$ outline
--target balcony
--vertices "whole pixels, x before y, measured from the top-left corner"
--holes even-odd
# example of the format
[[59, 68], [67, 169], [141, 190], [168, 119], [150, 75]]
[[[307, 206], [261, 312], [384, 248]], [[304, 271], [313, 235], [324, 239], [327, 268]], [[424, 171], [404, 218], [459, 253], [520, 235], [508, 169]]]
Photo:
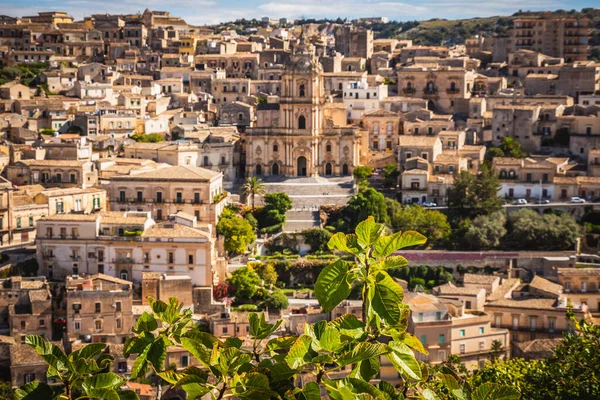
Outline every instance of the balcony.
[[406, 87], [408, 88], [403, 88], [402, 90], [404, 94], [412, 94], [416, 93], [416, 89], [411, 87]]
[[426, 98], [437, 97], [438, 95], [438, 90], [435, 88], [427, 88], [423, 90], [423, 97]]
[[460, 89], [452, 89], [450, 88], [445, 91], [449, 94], [458, 94], [460, 93]]
[[131, 258], [125, 257], [123, 258], [117, 258], [113, 259], [113, 263], [116, 264], [133, 264], [134, 262], [135, 261]]

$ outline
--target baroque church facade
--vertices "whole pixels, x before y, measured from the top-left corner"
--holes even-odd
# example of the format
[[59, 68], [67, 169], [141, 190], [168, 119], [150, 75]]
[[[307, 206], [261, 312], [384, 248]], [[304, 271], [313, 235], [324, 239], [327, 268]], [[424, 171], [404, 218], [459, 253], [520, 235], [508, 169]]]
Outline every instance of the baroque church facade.
[[352, 175], [354, 166], [359, 165], [360, 149], [360, 128], [347, 125], [346, 109], [343, 103], [333, 103], [330, 97], [325, 95], [322, 67], [311, 45], [299, 44], [286, 65], [281, 77], [281, 89], [279, 105], [279, 119], [270, 126], [260, 126], [246, 130], [246, 174], [252, 176], [280, 176], [291, 177], [314, 176], [337, 176]]

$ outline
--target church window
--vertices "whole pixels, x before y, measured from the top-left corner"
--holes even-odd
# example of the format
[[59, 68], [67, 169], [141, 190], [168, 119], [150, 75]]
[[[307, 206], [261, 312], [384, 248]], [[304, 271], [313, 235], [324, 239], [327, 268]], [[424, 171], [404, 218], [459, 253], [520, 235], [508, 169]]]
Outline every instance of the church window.
[[306, 118], [304, 116], [300, 116], [298, 119], [298, 129], [306, 129]]
[[331, 144], [327, 144], [326, 146], [326, 150], [327, 152], [331, 152]]
[[275, 144], [273, 146], [273, 152], [278, 152], [278, 146], [279, 145]]
[[305, 97], [305, 86], [304, 84], [300, 84], [299, 89], [299, 97]]

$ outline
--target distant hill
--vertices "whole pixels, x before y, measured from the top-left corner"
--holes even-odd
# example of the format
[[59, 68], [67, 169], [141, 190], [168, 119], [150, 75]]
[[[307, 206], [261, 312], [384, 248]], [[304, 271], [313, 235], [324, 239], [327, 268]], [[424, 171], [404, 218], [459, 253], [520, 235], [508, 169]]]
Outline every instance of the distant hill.
[[[403, 22], [393, 21], [387, 24], [377, 24], [370, 26], [375, 32], [376, 38], [385, 38], [412, 39], [416, 45], [441, 45], [450, 46], [464, 43], [465, 39], [473, 37], [477, 35], [489, 37], [496, 35], [505, 35], [513, 25], [515, 19], [521, 17], [531, 17], [543, 15], [539, 12], [519, 12], [509, 16], [499, 16], [456, 20], [434, 19], [425, 21]], [[558, 17], [586, 16], [592, 20], [594, 29], [591, 37], [592, 57], [600, 62], [600, 9], [584, 9], [580, 11], [569, 11], [559, 10], [543, 14]]]
[[[600, 61], [600, 9], [585, 8], [580, 11], [573, 10], [569, 11], [563, 10], [544, 12], [537, 12], [521, 11], [509, 16], [497, 16], [457, 20], [435, 19], [424, 21], [391, 21], [387, 23], [357, 23], [373, 30], [375, 38], [387, 38], [410, 39], [417, 45], [438, 45], [451, 46], [464, 43], [466, 39], [473, 37], [477, 35], [488, 37], [507, 34], [516, 18], [549, 15], [556, 17], [586, 16], [592, 20], [594, 28], [590, 44], [592, 47], [591, 58]], [[226, 29], [236, 29], [239, 33], [243, 33], [245, 28], [261, 26], [263, 21], [255, 20], [238, 20], [240, 21], [221, 24], [213, 27], [217, 32]], [[311, 19], [297, 20], [295, 24], [310, 23], [320, 24], [321, 29], [328, 24], [343, 24], [347, 20], [338, 18], [337, 20], [331, 19]]]

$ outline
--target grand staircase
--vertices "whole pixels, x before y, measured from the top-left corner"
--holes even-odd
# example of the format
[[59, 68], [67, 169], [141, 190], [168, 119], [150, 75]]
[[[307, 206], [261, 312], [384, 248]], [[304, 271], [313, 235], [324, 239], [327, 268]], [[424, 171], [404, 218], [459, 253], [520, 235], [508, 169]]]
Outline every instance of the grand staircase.
[[294, 232], [321, 226], [320, 225], [319, 207], [326, 205], [335, 205], [342, 206], [346, 204], [350, 198], [355, 192], [355, 184], [352, 177], [338, 177], [334, 178], [314, 177], [282, 178], [269, 178], [263, 180], [268, 193], [283, 192], [289, 195], [293, 204], [292, 209], [286, 213], [286, 223], [283, 230], [286, 232]]

